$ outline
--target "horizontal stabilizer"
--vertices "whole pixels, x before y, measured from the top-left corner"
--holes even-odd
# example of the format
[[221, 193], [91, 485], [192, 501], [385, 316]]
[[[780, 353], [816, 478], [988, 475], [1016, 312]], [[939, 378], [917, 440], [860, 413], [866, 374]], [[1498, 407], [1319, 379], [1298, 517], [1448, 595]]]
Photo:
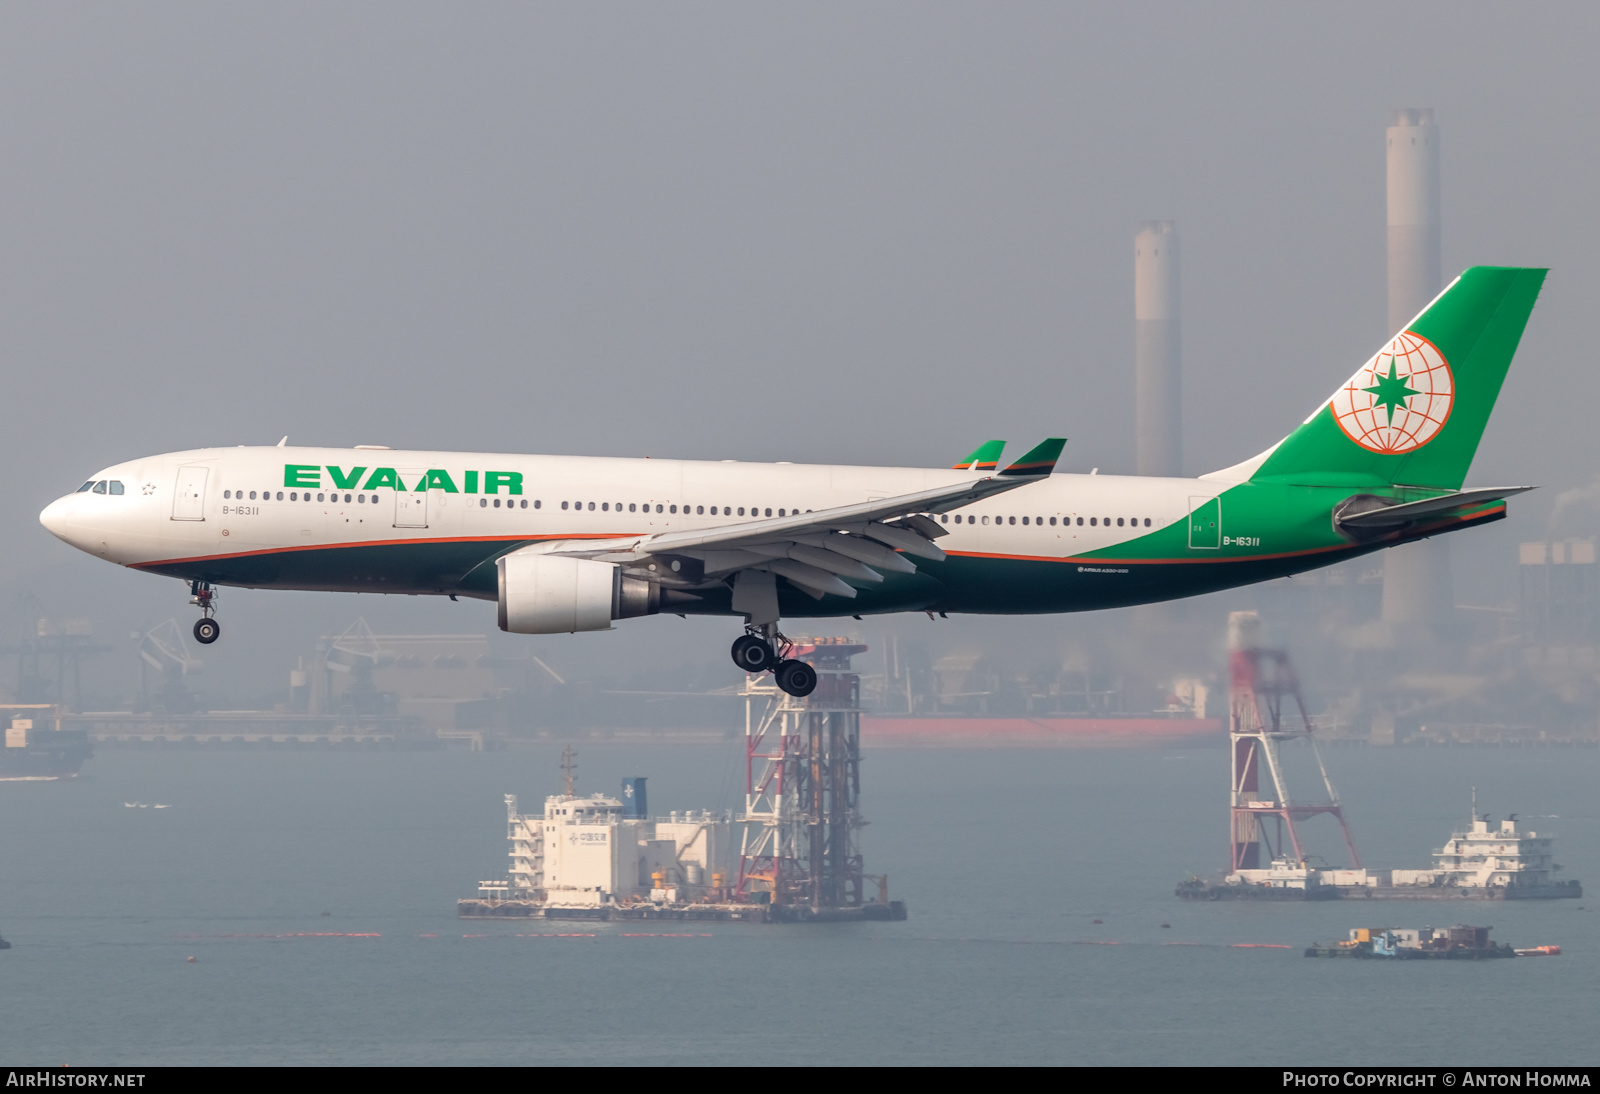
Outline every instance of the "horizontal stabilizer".
[[1340, 526], [1369, 529], [1397, 526], [1424, 519], [1445, 516], [1457, 511], [1504, 499], [1536, 488], [1529, 486], [1505, 488], [1489, 488], [1461, 491], [1423, 500], [1339, 514], [1336, 519]]
[[1037, 476], [1048, 475], [1053, 471], [1066, 443], [1066, 438], [1049, 438], [1028, 452], [1018, 460], [999, 474], [1006, 476]]

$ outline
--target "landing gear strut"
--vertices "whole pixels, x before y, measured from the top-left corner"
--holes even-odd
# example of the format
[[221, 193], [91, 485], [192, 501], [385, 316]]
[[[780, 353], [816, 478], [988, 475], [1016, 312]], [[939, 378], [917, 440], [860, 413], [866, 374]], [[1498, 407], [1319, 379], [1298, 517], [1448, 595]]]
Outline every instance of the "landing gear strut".
[[805, 697], [817, 687], [818, 677], [815, 669], [804, 661], [786, 657], [794, 645], [777, 631], [775, 624], [753, 625], [733, 643], [731, 652], [734, 662], [744, 672], [753, 674], [773, 670], [777, 686], [790, 696]]
[[216, 593], [209, 583], [196, 579], [191, 582], [191, 604], [201, 608], [203, 615], [194, 625], [193, 632], [195, 639], [202, 644], [210, 644], [216, 641], [220, 635], [220, 625], [214, 617]]

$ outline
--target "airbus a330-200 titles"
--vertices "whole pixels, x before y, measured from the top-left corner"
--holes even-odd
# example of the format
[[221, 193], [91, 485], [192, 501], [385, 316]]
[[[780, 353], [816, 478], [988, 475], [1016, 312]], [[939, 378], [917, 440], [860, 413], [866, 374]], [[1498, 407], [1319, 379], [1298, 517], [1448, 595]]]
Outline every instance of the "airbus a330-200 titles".
[[950, 469], [775, 464], [279, 446], [199, 449], [141, 458], [106, 468], [42, 511], [42, 525], [66, 543], [112, 563], [185, 581], [201, 614], [194, 633], [203, 644], [217, 640], [217, 587], [428, 594], [496, 601], [502, 630], [539, 634], [611, 629], [614, 621], [664, 612], [743, 618], [732, 659], [746, 672], [773, 671], [782, 690], [804, 696], [817, 684], [813, 668], [790, 656], [780, 619], [890, 613], [1058, 613], [1161, 601], [1293, 574], [1402, 543], [1503, 519], [1508, 497], [1527, 487], [1463, 488], [1464, 479], [1543, 281], [1545, 270], [1477, 266], [1466, 271], [1282, 441], [1249, 460], [1193, 479], [1052, 473], [1065, 441], [1051, 439], [999, 470], [999, 442], [990, 442]]

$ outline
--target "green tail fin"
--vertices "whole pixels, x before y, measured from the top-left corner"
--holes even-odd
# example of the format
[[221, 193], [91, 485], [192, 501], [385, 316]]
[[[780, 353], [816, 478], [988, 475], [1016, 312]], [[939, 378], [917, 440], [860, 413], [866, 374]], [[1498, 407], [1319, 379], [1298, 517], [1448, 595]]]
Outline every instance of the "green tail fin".
[[1066, 442], [1066, 438], [1049, 438], [1030, 450], [1015, 462], [999, 473], [1004, 476], [1020, 476], [1047, 475], [1052, 473]]
[[1006, 442], [1002, 440], [989, 440], [981, 445], [969, 455], [953, 465], [953, 469], [966, 470], [991, 471], [995, 469]]
[[1473, 267], [1466, 271], [1286, 439], [1260, 458], [1251, 480], [1351, 486], [1397, 484], [1457, 489], [1462, 485], [1545, 276], [1544, 269]]

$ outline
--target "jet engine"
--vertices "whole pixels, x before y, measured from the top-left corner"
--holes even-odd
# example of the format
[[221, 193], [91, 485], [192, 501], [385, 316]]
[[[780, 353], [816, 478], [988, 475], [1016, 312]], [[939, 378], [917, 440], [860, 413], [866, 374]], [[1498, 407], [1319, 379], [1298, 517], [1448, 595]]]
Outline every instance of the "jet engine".
[[647, 580], [625, 574], [620, 566], [586, 559], [520, 551], [498, 558], [499, 628], [510, 633], [545, 634], [610, 629], [612, 620], [658, 613], [660, 605], [660, 586]]

